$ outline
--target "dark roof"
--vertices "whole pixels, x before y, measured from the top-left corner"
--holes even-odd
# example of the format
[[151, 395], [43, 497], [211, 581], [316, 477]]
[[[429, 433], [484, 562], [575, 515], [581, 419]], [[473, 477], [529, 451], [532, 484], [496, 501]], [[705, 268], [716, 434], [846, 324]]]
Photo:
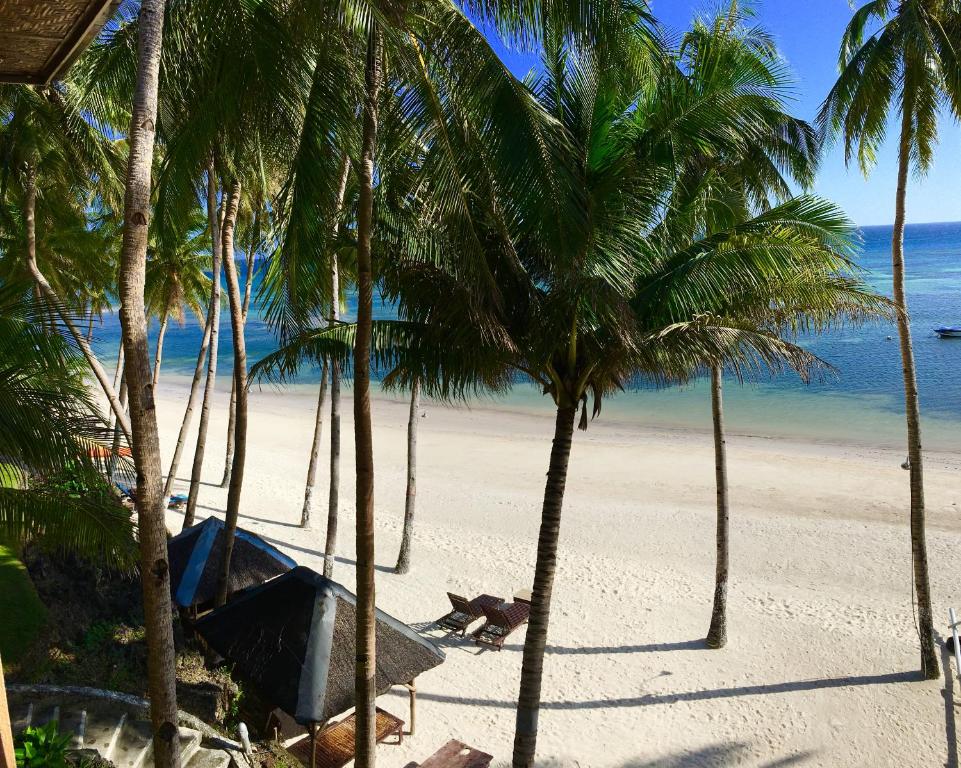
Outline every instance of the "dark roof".
[[[211, 606], [216, 596], [216, 587], [222, 565], [224, 548], [224, 522], [212, 516], [206, 520], [183, 531], [168, 542], [168, 556], [172, 597], [177, 605], [184, 607], [196, 606], [201, 607]], [[296, 567], [296, 562], [256, 535], [238, 527], [232, 553], [228, 593], [232, 594], [259, 585]]]
[[93, 40], [119, 4], [119, 0], [3, 0], [0, 4], [0, 82], [47, 83], [59, 77]]
[[[345, 588], [305, 567], [299, 567], [247, 593], [196, 622], [196, 630], [210, 646], [234, 665], [234, 672], [253, 686], [261, 696], [293, 717], [301, 724], [322, 723], [354, 706], [356, 597]], [[376, 684], [378, 695], [387, 691], [391, 686], [411, 682], [417, 675], [444, 662], [444, 653], [404, 623], [378, 610], [376, 614]]]

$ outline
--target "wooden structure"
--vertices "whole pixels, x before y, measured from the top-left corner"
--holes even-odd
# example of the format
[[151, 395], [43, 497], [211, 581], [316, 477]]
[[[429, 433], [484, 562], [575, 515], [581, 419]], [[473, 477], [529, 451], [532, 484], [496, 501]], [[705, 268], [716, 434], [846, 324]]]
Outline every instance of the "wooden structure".
[[[310, 734], [289, 747], [288, 751], [300, 760], [303, 765], [315, 768], [341, 768], [354, 759], [355, 749], [356, 717], [353, 713], [347, 717], [318, 730], [315, 725], [309, 728]], [[403, 740], [403, 721], [385, 710], [376, 708], [375, 736], [378, 744], [390, 738], [396, 738], [396, 743], [401, 744]]]
[[493, 759], [491, 755], [471, 747], [456, 740], [452, 740], [418, 766], [412, 763], [412, 768], [488, 768]]
[[72, 63], [93, 40], [119, 5], [119, 0], [3, 0], [0, 4], [0, 82], [46, 84], [62, 76]]

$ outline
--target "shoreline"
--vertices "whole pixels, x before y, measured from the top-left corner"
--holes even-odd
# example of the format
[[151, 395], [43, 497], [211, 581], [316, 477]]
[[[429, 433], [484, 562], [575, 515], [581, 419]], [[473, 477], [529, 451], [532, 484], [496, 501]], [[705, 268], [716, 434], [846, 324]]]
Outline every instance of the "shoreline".
[[[725, 425], [727, 437], [789, 445], [802, 449], [829, 448], [860, 452], [867, 455], [886, 454], [896, 458], [905, 451], [885, 434], [873, 442], [860, 439], [843, 439], [833, 436], [815, 436], [743, 427], [727, 415]], [[637, 410], [633, 411], [616, 396], [605, 402], [603, 413], [589, 423], [588, 434], [597, 429], [648, 433], [673, 434], [712, 438], [711, 413], [702, 409], [697, 413], [704, 426], [680, 421], [645, 421]], [[540, 395], [525, 385], [504, 396], [483, 396], [465, 402], [453, 403], [438, 401], [422, 396], [422, 406], [457, 413], [499, 414], [552, 420], [554, 414], [549, 398]], [[251, 386], [251, 396], [271, 400], [291, 397], [311, 401], [312, 407], [316, 407], [317, 383], [289, 383], [282, 386], [268, 384]], [[935, 448], [925, 447], [924, 454], [931, 460], [961, 469], [961, 419], [953, 448], [936, 444]], [[166, 394], [180, 392], [185, 402], [191, 378], [177, 373], [169, 373], [161, 377], [160, 388]], [[372, 382], [371, 401], [402, 404], [408, 408], [409, 401], [406, 396], [382, 390], [377, 382]], [[217, 377], [217, 393], [222, 395], [230, 389], [230, 376]], [[348, 403], [352, 396], [352, 381], [342, 381], [343, 396]], [[825, 397], [860, 399], [852, 395], [829, 395]], [[525, 388], [530, 391], [518, 395]]]

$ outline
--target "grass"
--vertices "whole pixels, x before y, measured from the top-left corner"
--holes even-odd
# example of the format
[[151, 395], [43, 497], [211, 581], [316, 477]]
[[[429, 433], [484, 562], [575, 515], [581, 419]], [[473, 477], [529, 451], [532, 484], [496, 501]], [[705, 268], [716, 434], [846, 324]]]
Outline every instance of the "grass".
[[[0, 624], [0, 654], [5, 662], [16, 663], [33, 643], [44, 622], [46, 613], [25, 567], [16, 556], [17, 549], [0, 540], [0, 616], [4, 617]], [[0, 487], [17, 487], [17, 474], [8, 465], [0, 464]]]

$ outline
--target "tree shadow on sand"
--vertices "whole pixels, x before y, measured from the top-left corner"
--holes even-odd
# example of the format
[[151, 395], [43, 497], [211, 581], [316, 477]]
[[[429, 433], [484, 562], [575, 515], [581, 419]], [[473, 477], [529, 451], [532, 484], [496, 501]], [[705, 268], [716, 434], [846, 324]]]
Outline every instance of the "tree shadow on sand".
[[[728, 766], [743, 765], [750, 752], [749, 745], [742, 742], [727, 742], [707, 746], [693, 750], [685, 750], [671, 755], [650, 759], [641, 757], [633, 758], [621, 764], [618, 768], [724, 768]], [[813, 752], [805, 751], [757, 764], [761, 768], [785, 768], [802, 764], [814, 756]], [[552, 760], [537, 763], [538, 768], [569, 768], [569, 763]]]
[[[923, 680], [918, 671], [905, 672], [806, 680], [760, 685], [741, 686], [674, 693], [653, 693], [635, 697], [597, 699], [578, 701], [549, 701], [541, 703], [541, 708], [547, 710], [601, 709], [642, 707], [750, 696], [864, 686], [896, 684]], [[425, 692], [419, 694], [419, 698], [448, 703], [466, 704], [471, 706], [514, 709], [517, 702], [437, 694]]]

